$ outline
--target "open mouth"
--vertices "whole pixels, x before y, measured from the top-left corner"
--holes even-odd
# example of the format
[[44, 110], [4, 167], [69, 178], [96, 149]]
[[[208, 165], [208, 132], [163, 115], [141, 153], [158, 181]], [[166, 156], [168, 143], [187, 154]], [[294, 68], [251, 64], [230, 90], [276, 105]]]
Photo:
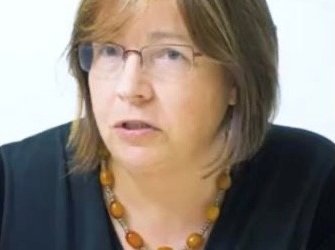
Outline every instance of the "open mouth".
[[133, 130], [150, 129], [157, 129], [152, 126], [151, 125], [141, 121], [125, 121], [127, 122], [123, 122], [117, 125], [116, 127], [125, 129], [129, 130]]

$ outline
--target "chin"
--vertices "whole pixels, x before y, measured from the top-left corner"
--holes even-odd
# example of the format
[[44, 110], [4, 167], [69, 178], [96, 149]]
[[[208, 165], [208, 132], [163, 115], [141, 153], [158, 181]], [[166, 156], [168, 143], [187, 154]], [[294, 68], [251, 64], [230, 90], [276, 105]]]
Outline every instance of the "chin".
[[139, 172], [146, 172], [150, 170], [148, 169], [152, 169], [152, 166], [157, 166], [158, 163], [163, 161], [162, 160], [162, 156], [158, 154], [157, 150], [148, 148], [138, 147], [130, 147], [132, 148], [123, 149], [118, 152], [116, 152], [112, 153], [114, 161], [116, 164], [122, 166], [130, 171]]

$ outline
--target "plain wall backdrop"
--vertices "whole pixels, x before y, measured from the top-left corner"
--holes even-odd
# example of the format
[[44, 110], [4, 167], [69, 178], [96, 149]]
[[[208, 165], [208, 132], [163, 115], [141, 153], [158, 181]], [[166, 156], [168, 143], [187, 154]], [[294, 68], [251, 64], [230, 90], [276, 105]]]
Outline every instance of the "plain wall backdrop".
[[[66, 60], [63, 54], [69, 40], [75, 13], [79, 0], [70, 1], [66, 0], [20, 0], [10, 1], [0, 0], [0, 28], [1, 32], [0, 47], [0, 145], [12, 141], [18, 140], [71, 120], [75, 117], [76, 109], [76, 88], [74, 79], [68, 74]], [[270, 8], [278, 30], [280, 53], [280, 70], [281, 100], [278, 114], [275, 123], [308, 129], [323, 135], [335, 141], [335, 0], [268, 0]]]

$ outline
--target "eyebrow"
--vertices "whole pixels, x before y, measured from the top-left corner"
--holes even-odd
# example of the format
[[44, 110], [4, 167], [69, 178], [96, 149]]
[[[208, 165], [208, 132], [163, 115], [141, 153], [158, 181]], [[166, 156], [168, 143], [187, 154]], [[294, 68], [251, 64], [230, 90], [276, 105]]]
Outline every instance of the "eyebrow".
[[189, 42], [189, 40], [185, 35], [171, 32], [160, 31], [156, 31], [149, 34], [149, 40], [153, 42], [160, 40], [169, 39], [177, 39], [182, 40], [186, 42]]

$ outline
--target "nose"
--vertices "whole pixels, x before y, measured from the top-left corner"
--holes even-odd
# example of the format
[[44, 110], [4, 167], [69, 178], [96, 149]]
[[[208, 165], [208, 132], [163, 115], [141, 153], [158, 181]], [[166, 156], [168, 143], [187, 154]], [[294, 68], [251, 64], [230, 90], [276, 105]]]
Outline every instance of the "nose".
[[116, 87], [115, 91], [117, 96], [123, 101], [126, 101], [138, 105], [148, 101], [152, 99], [153, 95], [153, 90], [151, 84], [148, 79], [145, 79], [142, 69], [141, 57], [134, 53], [129, 53], [125, 59], [124, 66], [119, 78], [118, 78]]

